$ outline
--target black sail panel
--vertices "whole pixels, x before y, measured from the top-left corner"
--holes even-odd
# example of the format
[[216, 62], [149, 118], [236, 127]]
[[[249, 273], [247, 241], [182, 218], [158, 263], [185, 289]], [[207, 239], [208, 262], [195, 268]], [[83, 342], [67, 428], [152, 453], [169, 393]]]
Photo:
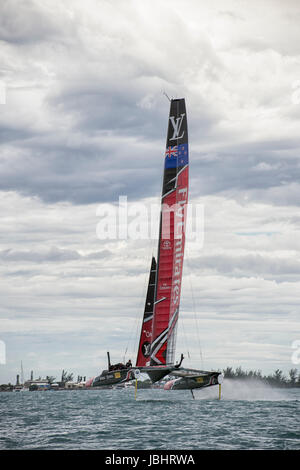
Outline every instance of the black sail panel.
[[153, 317], [154, 297], [155, 292], [156, 272], [156, 261], [154, 257], [152, 257], [151, 268], [150, 270], [148, 286], [143, 319], [141, 330], [140, 339], [137, 358], [136, 365], [138, 367], [145, 366], [149, 359], [151, 347], [152, 333], [152, 323]]

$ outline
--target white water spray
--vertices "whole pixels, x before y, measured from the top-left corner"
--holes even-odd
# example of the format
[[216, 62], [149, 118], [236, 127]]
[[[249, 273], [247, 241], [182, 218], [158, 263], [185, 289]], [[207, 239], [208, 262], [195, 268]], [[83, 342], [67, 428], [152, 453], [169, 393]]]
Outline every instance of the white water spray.
[[[264, 383], [261, 381], [253, 379], [240, 380], [236, 379], [227, 379], [225, 378], [222, 384], [221, 395], [221, 400], [231, 400], [254, 401], [271, 401], [290, 400], [291, 398], [285, 389], [274, 388], [269, 385]], [[218, 399], [218, 387], [210, 387], [198, 390], [194, 390], [195, 399], [202, 400]]]

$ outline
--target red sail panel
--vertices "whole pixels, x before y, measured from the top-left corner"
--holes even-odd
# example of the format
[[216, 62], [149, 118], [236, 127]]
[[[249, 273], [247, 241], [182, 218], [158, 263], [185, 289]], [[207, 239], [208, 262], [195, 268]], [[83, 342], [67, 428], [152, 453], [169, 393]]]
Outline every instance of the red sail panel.
[[185, 239], [186, 210], [188, 199], [188, 142], [186, 112], [184, 99], [171, 101], [167, 142], [166, 150], [163, 188], [158, 253], [156, 291], [155, 296], [151, 354], [151, 365], [173, 364], [175, 352], [177, 323], [179, 311]]
[[156, 262], [153, 256], [150, 270], [148, 286], [143, 319], [141, 330], [140, 339], [137, 357], [136, 366], [139, 367], [145, 366], [149, 359], [150, 354], [151, 350], [152, 332], [153, 311], [154, 303], [155, 288], [156, 276]]

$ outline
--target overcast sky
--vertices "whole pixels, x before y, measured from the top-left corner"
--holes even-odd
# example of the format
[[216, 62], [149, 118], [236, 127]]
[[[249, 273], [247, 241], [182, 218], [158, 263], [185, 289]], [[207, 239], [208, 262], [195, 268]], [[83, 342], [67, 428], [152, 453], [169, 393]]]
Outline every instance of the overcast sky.
[[270, 373], [279, 368], [286, 373], [293, 367], [300, 368], [292, 359], [294, 342], [300, 341], [299, 319], [300, 289], [300, 160], [299, 156], [300, 84], [300, 6], [297, 0], [236, 1], [150, 0], [2, 0], [0, 7], [0, 207], [1, 213], [0, 250], [0, 339], [6, 347], [6, 364], [0, 364], [0, 383], [14, 382], [22, 360], [25, 377], [53, 375], [59, 380], [62, 369], [88, 377], [96, 375], [106, 366], [106, 350], [111, 352], [112, 360], [135, 359], [151, 257], [156, 251], [156, 240], [99, 239], [96, 232], [101, 207], [116, 208], [120, 196], [127, 196], [129, 203], [157, 203], [160, 197], [169, 103], [163, 94], [186, 99], [190, 145], [190, 203], [204, 207], [204, 241], [187, 241], [176, 356], [185, 353], [185, 366], [221, 369], [230, 366]]

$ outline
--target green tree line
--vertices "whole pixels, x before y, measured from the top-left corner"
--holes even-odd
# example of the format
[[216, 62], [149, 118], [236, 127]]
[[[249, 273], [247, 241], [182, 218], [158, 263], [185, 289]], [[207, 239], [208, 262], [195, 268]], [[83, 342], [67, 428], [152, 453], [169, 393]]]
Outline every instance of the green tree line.
[[231, 367], [227, 367], [223, 372], [225, 378], [236, 379], [253, 379], [262, 381], [267, 384], [275, 386], [290, 387], [300, 387], [300, 373], [294, 368], [289, 370], [287, 378], [284, 374], [282, 370], [276, 369], [272, 374], [266, 375], [262, 375], [261, 370], [255, 370], [245, 371], [239, 365], [235, 370]]

